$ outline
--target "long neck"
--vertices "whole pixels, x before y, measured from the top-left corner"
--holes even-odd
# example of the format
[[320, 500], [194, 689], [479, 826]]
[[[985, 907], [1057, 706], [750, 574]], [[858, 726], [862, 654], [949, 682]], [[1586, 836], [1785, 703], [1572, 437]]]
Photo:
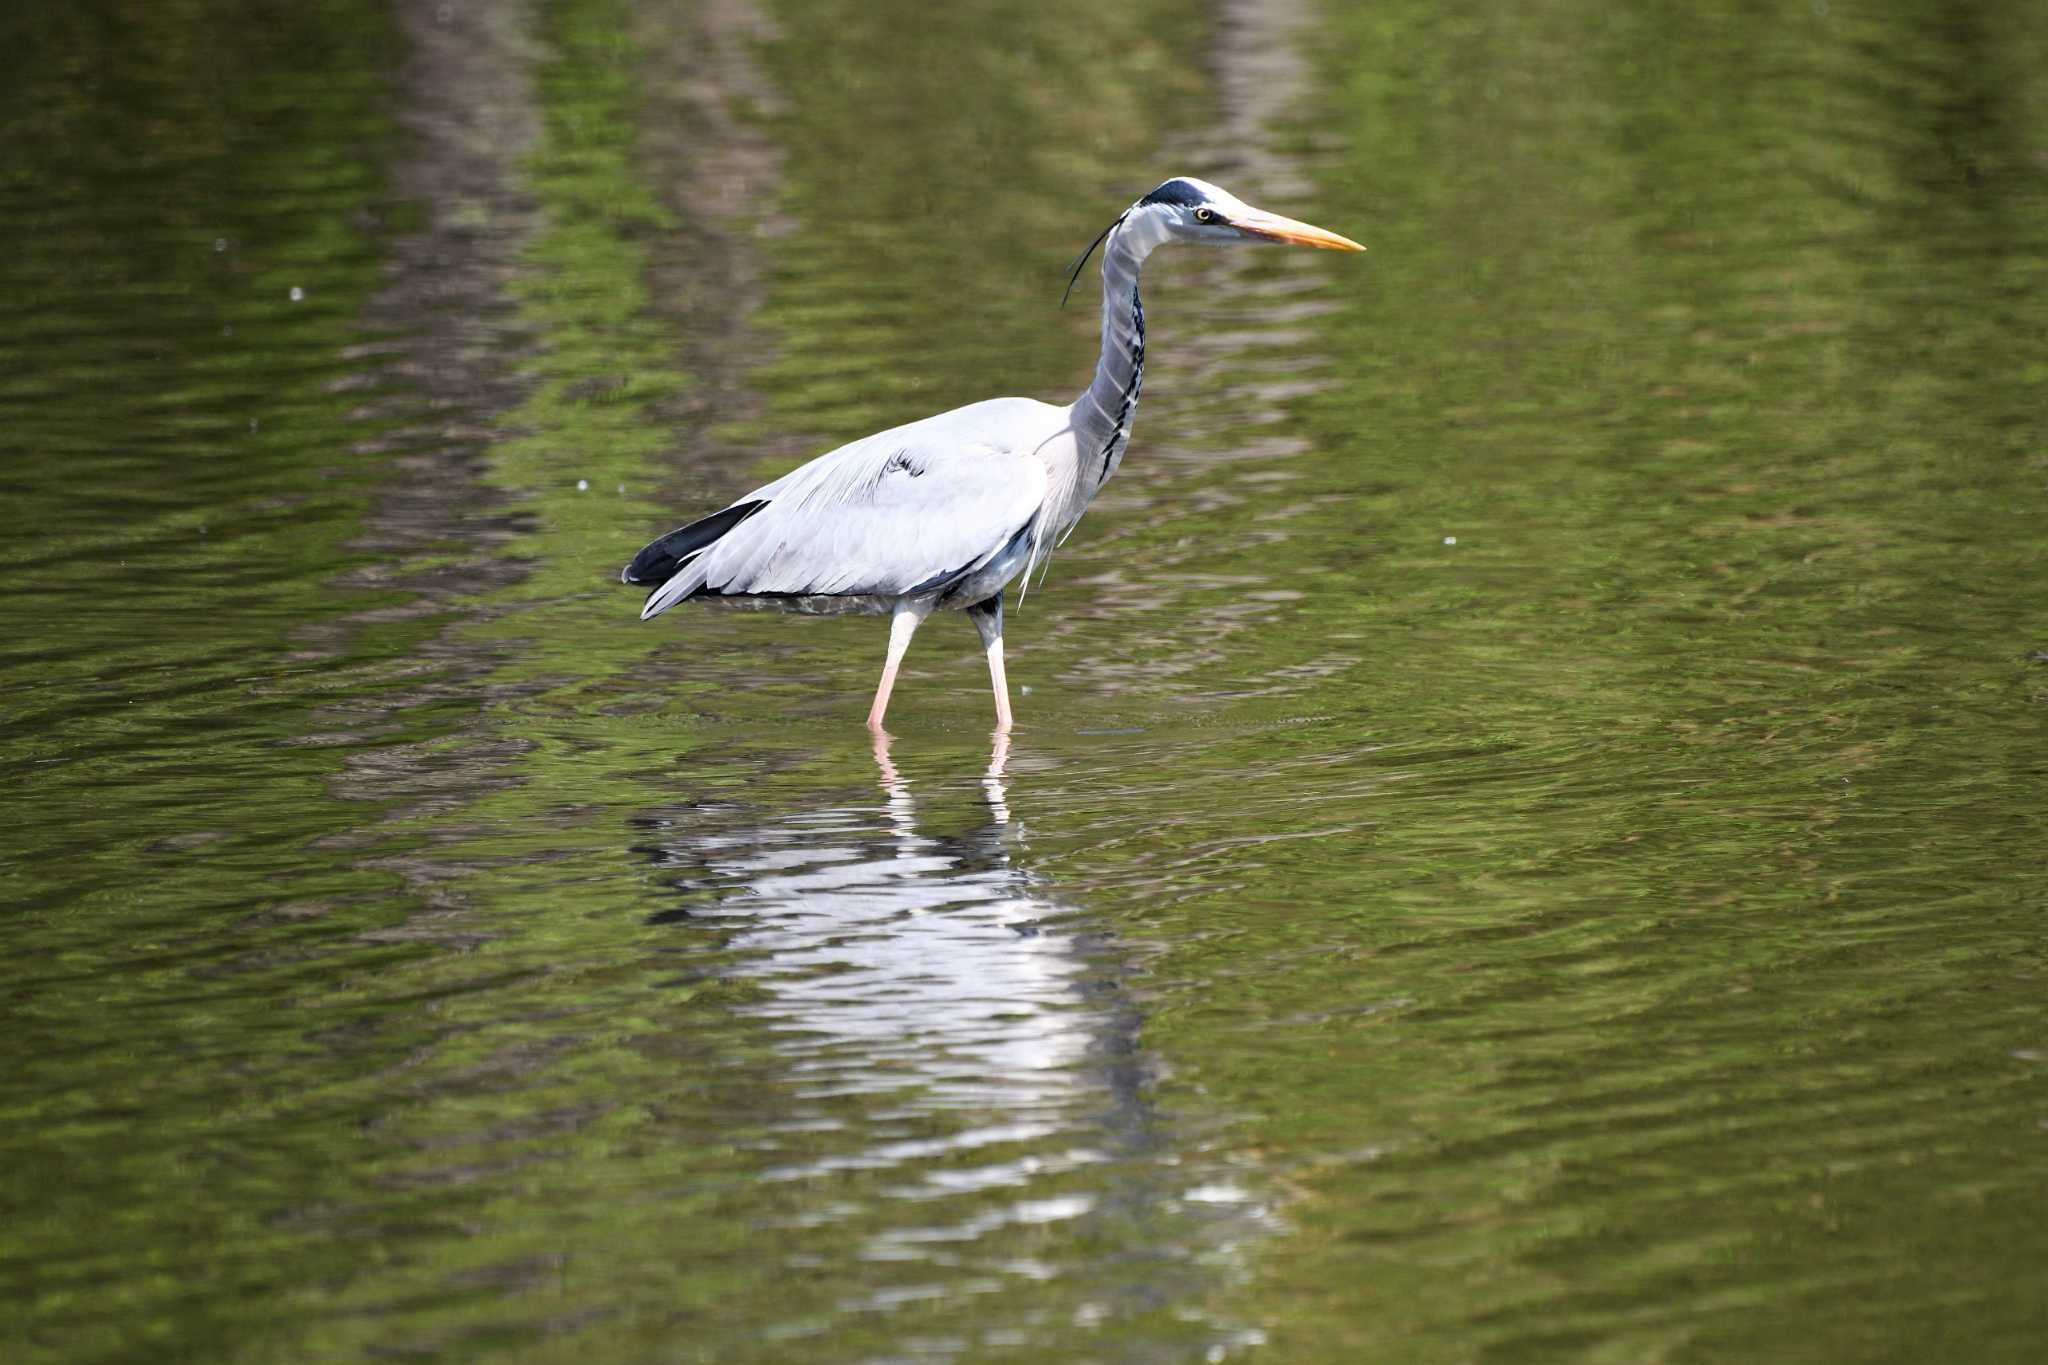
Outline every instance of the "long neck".
[[1102, 263], [1103, 291], [1102, 348], [1095, 375], [1087, 391], [1072, 406], [1079, 464], [1075, 491], [1083, 506], [1121, 462], [1134, 418], [1142, 384], [1145, 354], [1145, 325], [1137, 278], [1145, 258], [1166, 236], [1149, 215], [1136, 211], [1106, 239]]

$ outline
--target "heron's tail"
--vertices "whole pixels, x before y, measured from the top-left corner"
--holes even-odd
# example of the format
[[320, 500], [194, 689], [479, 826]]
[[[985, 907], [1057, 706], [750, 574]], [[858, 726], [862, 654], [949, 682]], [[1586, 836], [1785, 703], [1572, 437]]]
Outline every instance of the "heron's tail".
[[621, 581], [629, 585], [656, 586], [668, 582], [693, 559], [767, 504], [764, 499], [737, 503], [671, 532], [645, 546], [622, 572]]

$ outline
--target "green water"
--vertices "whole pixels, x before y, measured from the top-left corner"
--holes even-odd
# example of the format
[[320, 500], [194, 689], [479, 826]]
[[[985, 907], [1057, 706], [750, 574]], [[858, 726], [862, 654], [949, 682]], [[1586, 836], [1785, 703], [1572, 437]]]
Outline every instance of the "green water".
[[[0, 479], [6, 822], [0, 829], [0, 1345], [11, 1360], [2030, 1361], [2048, 1330], [2048, 662], [2048, 14], [2027, 3], [1555, 6], [816, 3], [91, 3], [0, 20]], [[973, 632], [949, 617], [921, 632], [880, 753], [860, 725], [883, 645], [876, 623], [680, 611], [643, 626], [615, 570], [649, 536], [844, 438], [999, 392], [1070, 397], [1092, 363], [1094, 304], [1057, 309], [1058, 269], [1121, 205], [1175, 171], [1367, 241], [1368, 255], [1163, 252], [1146, 275], [1153, 358], [1130, 460], [1008, 629], [1020, 730], [996, 748]]]

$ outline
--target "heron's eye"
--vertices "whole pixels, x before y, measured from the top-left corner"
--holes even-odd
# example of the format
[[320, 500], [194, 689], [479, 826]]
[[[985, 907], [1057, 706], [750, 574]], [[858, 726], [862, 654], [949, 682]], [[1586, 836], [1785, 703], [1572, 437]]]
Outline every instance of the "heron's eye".
[[1194, 215], [1197, 221], [1205, 224], [1214, 221], [1216, 216], [1212, 209], [1201, 207], [1196, 210]]

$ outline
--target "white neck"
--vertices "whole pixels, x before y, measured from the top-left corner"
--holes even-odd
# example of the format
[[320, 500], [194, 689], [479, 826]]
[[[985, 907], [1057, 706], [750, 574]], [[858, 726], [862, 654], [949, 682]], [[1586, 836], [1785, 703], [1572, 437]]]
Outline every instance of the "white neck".
[[1162, 216], [1143, 207], [1133, 208], [1105, 240], [1102, 259], [1103, 302], [1101, 355], [1090, 388], [1071, 406], [1079, 466], [1076, 472], [1075, 500], [1082, 507], [1115, 471], [1124, 455], [1142, 386], [1145, 349], [1144, 314], [1138, 291], [1138, 276], [1146, 256], [1169, 238]]

